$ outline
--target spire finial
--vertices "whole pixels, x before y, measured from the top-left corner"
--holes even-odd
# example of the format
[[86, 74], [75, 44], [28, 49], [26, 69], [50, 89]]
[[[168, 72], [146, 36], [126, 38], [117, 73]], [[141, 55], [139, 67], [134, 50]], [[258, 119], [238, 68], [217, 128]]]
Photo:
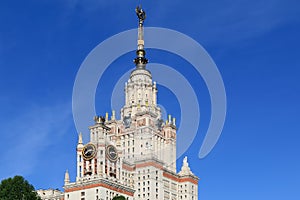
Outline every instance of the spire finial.
[[134, 61], [135, 64], [138, 69], [144, 69], [148, 61], [145, 57], [146, 51], [145, 53], [144, 46], [144, 36], [143, 25], [146, 18], [146, 14], [144, 10], [140, 7], [142, 6], [137, 6], [135, 10], [139, 20], [138, 31], [138, 38], [137, 45], [138, 45], [136, 53], [137, 56]]
[[83, 144], [82, 135], [82, 133], [80, 131], [78, 138], [78, 144]]
[[64, 181], [65, 185], [71, 182], [70, 181], [68, 170], [67, 169], [65, 173], [65, 177]]

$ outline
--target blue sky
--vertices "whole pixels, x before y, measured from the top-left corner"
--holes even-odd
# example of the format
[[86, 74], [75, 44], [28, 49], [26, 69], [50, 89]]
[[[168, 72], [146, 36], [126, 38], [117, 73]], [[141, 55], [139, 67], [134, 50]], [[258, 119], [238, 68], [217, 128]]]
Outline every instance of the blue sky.
[[[201, 178], [199, 192], [200, 198], [206, 200], [224, 199], [237, 200], [267, 199], [280, 200], [284, 199], [295, 200], [300, 198], [300, 134], [299, 114], [300, 110], [300, 60], [299, 39], [300, 29], [299, 2], [295, 0], [235, 1], [230, 0], [216, 1], [147, 1], [143, 0], [143, 6], [148, 14], [145, 26], [170, 28], [186, 34], [201, 44], [215, 61], [223, 78], [227, 96], [227, 117], [221, 137], [214, 149], [206, 158], [200, 160], [197, 155], [210, 119], [210, 107], [209, 96], [204, 82], [185, 61], [167, 52], [148, 50], [147, 56], [151, 62], [167, 64], [175, 68], [187, 77], [193, 87], [199, 91], [197, 95], [201, 109], [201, 119], [199, 133], [187, 153], [192, 171]], [[0, 179], [18, 174], [24, 176], [37, 188], [62, 188], [65, 169], [69, 169], [71, 178], [75, 180], [75, 152], [77, 135], [72, 116], [72, 91], [76, 74], [81, 64], [90, 51], [101, 42], [115, 34], [136, 27], [136, 18], [134, 10], [139, 1], [67, 0], [39, 0], [17, 1], [12, 0], [0, 2], [0, 104], [1, 150]], [[102, 114], [110, 109], [110, 100], [112, 85], [117, 81], [115, 77], [110, 84], [105, 86], [105, 77], [97, 91], [96, 103], [97, 113]], [[133, 51], [121, 57], [105, 72], [107, 76], [120, 76], [134, 66], [132, 60], [135, 56]], [[177, 100], [170, 102], [169, 98], [176, 98], [168, 89], [161, 86], [159, 90], [159, 101], [174, 116], [179, 117], [180, 111]]]

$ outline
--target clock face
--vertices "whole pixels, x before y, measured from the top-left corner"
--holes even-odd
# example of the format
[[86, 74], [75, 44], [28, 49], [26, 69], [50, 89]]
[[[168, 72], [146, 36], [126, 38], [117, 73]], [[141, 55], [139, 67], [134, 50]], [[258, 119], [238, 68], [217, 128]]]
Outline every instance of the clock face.
[[95, 145], [91, 144], [86, 144], [88, 145], [85, 145], [82, 151], [83, 158], [86, 160], [90, 160], [95, 157], [96, 153], [96, 149]]
[[115, 162], [118, 158], [117, 150], [116, 147], [115, 147], [112, 145], [108, 145], [106, 149], [106, 153], [107, 157], [110, 161]]

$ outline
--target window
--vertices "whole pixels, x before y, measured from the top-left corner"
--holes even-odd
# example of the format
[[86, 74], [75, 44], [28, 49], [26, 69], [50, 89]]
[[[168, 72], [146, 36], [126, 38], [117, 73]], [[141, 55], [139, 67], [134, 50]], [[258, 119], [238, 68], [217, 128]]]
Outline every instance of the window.
[[81, 196], [84, 196], [85, 194], [85, 192], [81, 192]]

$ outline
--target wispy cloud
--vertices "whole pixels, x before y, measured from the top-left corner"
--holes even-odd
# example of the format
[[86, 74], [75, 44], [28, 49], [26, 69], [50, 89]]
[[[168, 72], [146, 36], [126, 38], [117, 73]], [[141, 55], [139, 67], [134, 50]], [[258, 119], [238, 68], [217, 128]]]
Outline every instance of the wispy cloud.
[[121, 1], [115, 1], [97, 0], [91, 0], [87, 1], [77, 0], [66, 0], [65, 2], [64, 0], [64, 5], [65, 5], [67, 9], [73, 10], [80, 7], [80, 10], [83, 11], [88, 11], [95, 10], [107, 7], [107, 6], [123, 4], [127, 2]]
[[[297, 6], [292, 6], [293, 0], [284, 1], [280, 0], [252, 1], [246, 0], [236, 1], [226, 0], [224, 1], [207, 1], [191, 2], [187, 4], [182, 2], [180, 3], [172, 4], [165, 2], [160, 2], [156, 10], [155, 20], [160, 22], [160, 24], [166, 24], [166, 26], [175, 26], [181, 31], [183, 31], [189, 34], [200, 36], [210, 43], [226, 43], [226, 44], [249, 39], [262, 35], [277, 28], [285, 23], [295, 20], [299, 20], [298, 14]], [[179, 15], [173, 15], [177, 13]]]
[[2, 136], [2, 150], [0, 154], [1, 158], [0, 179], [20, 174], [24, 176], [31, 174], [37, 166], [39, 159], [47, 148], [56, 141], [55, 139], [64, 135], [70, 126], [71, 118], [71, 112], [66, 105], [56, 105], [45, 107], [37, 106], [18, 115], [7, 124], [3, 124], [1, 128]]
[[[223, 9], [219, 14], [210, 16], [208, 22], [211, 20], [213, 22], [212, 25], [216, 25], [218, 26], [211, 27], [211, 31], [215, 33], [215, 35], [221, 36], [225, 36], [233, 40], [238, 40], [245, 39], [258, 36], [273, 29], [279, 25], [286, 20], [286, 16], [282, 16], [282, 8], [279, 2], [273, 1], [272, 3], [268, 3], [259, 1], [253, 2], [245, 1], [242, 3], [237, 3], [233, 5]], [[220, 39], [223, 38], [224, 37], [219, 37]]]

